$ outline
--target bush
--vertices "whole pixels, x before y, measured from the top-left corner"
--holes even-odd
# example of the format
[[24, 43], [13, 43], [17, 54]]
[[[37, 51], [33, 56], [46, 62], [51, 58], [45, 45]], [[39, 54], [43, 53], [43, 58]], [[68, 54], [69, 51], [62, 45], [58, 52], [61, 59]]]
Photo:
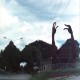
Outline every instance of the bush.
[[48, 77], [48, 72], [41, 72], [41, 73], [33, 75], [30, 80], [46, 80]]

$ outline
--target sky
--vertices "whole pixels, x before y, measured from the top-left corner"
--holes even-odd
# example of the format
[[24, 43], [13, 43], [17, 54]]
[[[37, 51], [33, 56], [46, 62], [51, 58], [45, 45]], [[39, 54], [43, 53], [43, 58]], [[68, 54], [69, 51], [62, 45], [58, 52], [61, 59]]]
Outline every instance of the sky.
[[[17, 47], [18, 48], [21, 50], [26, 46], [24, 45], [28, 45], [28, 44], [37, 40], [42, 40], [46, 42], [51, 44], [52, 42], [52, 28], [53, 22], [57, 22], [58, 27], [59, 26], [55, 35], [55, 41], [58, 48], [68, 39], [70, 38], [70, 35], [66, 29], [64, 32], [63, 28], [65, 28], [64, 24], [68, 24], [72, 26], [72, 29], [74, 34], [74, 38], [80, 43], [80, 34], [79, 36], [80, 28], [80, 1], [78, 0], [0, 0], [0, 50], [3, 49], [9, 44], [9, 43], [11, 39]], [[6, 38], [6, 39], [4, 38], [5, 36]], [[23, 39], [20, 39], [21, 38]]]

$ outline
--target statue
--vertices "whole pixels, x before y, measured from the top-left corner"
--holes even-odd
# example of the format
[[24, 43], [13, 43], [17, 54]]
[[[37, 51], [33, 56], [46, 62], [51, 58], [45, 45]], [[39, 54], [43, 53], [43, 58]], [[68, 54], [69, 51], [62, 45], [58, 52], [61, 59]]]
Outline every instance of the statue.
[[52, 32], [52, 48], [51, 46], [52, 53], [51, 51], [52, 57], [52, 63], [56, 63], [56, 58], [55, 55], [56, 57], [57, 48], [55, 44], [54, 35], [55, 37], [56, 30], [58, 27], [57, 25], [56, 27], [56, 22], [53, 23]]
[[64, 25], [68, 27], [69, 28], [64, 28], [64, 30], [67, 29], [71, 36], [71, 61], [69, 62], [74, 63], [76, 62], [76, 54], [77, 56], [76, 50], [76, 46], [74, 38], [72, 29], [70, 25], [66, 25], [66, 24]]
[[[70, 32], [71, 37], [70, 42], [71, 40], [70, 44], [71, 43], [70, 47], [70, 51], [68, 54], [67, 49], [68, 46], [64, 47], [65, 46], [62, 47], [58, 50], [55, 44], [54, 36], [55, 36], [56, 31], [58, 27], [57, 25], [56, 27], [56, 22], [53, 23], [52, 34], [52, 53], [51, 51], [52, 55], [52, 61], [53, 65], [55, 63], [60, 63], [58, 62], [63, 63], [75, 63], [77, 59], [77, 55], [76, 46], [74, 38], [72, 29], [70, 25], [63, 24], [68, 28], [64, 28], [64, 30], [68, 30], [69, 34]], [[65, 44], [67, 44], [66, 42]], [[69, 40], [68, 39], [68, 41], [69, 41]], [[66, 58], [65, 59], [65, 57], [66, 57]], [[69, 58], [70, 58], [70, 59], [69, 60]], [[61, 61], [61, 59], [62, 59], [62, 60]]]

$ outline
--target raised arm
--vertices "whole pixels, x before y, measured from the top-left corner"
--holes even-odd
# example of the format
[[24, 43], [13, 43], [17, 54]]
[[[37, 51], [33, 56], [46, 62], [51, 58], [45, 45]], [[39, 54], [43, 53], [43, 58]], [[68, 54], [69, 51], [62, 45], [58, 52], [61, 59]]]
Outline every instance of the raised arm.
[[66, 29], [67, 29], [71, 36], [71, 39], [74, 40], [73, 32], [71, 26], [70, 25], [66, 25], [66, 24], [64, 25], [68, 27], [63, 29], [65, 30]]
[[56, 22], [53, 23], [52, 32], [52, 45], [55, 45], [55, 40], [54, 39], [56, 31], [56, 30], [58, 26], [56, 26]]
[[56, 61], [56, 55], [57, 47], [56, 47], [54, 38], [55, 36], [56, 30], [58, 26], [56, 26], [56, 22], [53, 23], [52, 32], [52, 49], [51, 47], [52, 51], [51, 49], [52, 59], [52, 63], [55, 63]]
[[72, 59], [71, 57], [71, 62], [74, 63], [76, 62], [76, 53], [77, 55], [76, 50], [76, 46], [74, 38], [72, 29], [70, 25], [66, 25], [66, 24], [64, 25], [68, 27], [63, 29], [65, 30], [66, 29], [67, 29], [71, 36], [71, 55]]

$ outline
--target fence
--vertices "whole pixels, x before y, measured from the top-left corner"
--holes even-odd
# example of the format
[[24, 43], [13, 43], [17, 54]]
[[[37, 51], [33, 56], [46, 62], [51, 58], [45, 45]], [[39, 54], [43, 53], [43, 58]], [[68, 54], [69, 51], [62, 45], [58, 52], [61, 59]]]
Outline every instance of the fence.
[[70, 68], [68, 69], [72, 68], [70, 69], [75, 68], [80, 69], [80, 63], [58, 63], [54, 64], [46, 64], [41, 66], [40, 71], [48, 71], [52, 69], [67, 69]]

